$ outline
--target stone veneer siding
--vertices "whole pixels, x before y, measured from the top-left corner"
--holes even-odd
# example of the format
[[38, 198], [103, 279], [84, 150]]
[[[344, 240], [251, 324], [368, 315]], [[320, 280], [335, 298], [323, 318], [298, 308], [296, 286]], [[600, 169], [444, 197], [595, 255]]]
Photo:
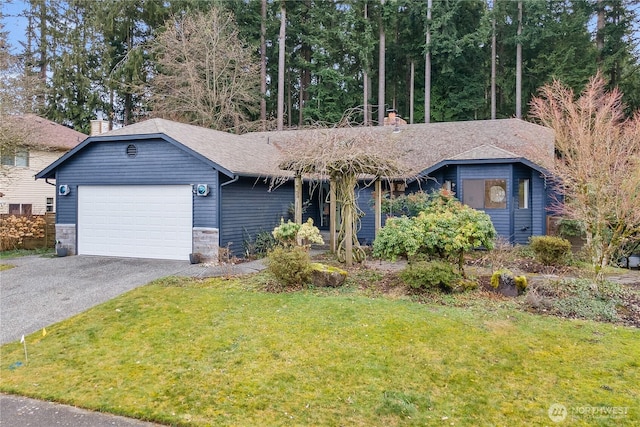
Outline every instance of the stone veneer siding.
[[76, 241], [77, 243], [76, 235], [77, 233], [76, 228], [76, 224], [55, 224], [56, 234], [56, 241], [59, 246], [67, 249], [69, 255], [77, 255]]
[[219, 229], [217, 228], [193, 227], [193, 253], [201, 254], [201, 261], [218, 263], [219, 235]]

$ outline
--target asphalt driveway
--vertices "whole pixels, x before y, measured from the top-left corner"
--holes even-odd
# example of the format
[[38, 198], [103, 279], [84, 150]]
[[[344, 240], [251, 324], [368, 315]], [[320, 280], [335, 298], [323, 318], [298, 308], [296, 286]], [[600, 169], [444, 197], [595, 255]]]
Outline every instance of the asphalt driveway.
[[236, 274], [260, 270], [264, 266], [257, 262], [240, 264], [231, 269], [199, 264], [194, 266], [187, 261], [182, 261], [86, 256], [52, 257], [28, 256], [12, 259], [2, 260], [2, 263], [14, 265], [14, 268], [0, 272], [0, 344], [20, 339], [22, 335], [26, 335], [82, 312], [94, 306], [107, 301], [121, 294], [159, 278], [172, 275], [199, 277], [208, 277], [231, 273]]

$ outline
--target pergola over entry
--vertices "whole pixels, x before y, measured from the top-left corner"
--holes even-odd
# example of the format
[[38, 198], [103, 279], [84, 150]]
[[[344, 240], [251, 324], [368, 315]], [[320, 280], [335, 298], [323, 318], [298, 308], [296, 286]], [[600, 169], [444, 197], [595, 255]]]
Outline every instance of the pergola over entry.
[[[366, 129], [355, 132], [350, 127], [336, 129], [318, 129], [302, 138], [283, 145], [283, 160], [280, 164], [281, 169], [295, 173], [295, 221], [302, 223], [302, 180], [304, 175], [314, 179], [329, 181], [330, 187], [330, 248], [337, 253], [338, 259], [350, 266], [354, 261], [359, 262], [364, 259], [364, 252], [357, 239], [356, 228], [359, 217], [359, 209], [355, 195], [355, 188], [359, 181], [375, 182], [376, 190], [375, 216], [381, 218], [381, 177], [404, 177], [407, 169], [399, 160], [402, 154], [394, 141], [381, 142], [377, 140], [377, 134]], [[340, 227], [336, 230], [336, 210], [339, 204], [341, 210], [340, 219]], [[376, 231], [380, 226], [380, 219], [376, 219]]]

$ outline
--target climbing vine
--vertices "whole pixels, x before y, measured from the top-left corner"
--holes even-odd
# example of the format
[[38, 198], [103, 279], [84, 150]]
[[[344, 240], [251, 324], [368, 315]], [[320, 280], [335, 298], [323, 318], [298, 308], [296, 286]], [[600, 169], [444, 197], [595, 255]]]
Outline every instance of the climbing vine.
[[356, 201], [355, 189], [359, 182], [369, 185], [377, 179], [382, 179], [403, 176], [405, 169], [397, 159], [401, 157], [394, 138], [381, 137], [380, 128], [362, 127], [344, 127], [342, 128], [331, 128], [313, 129], [296, 133], [296, 138], [278, 142], [284, 156], [280, 166], [284, 170], [292, 171], [297, 175], [317, 180], [325, 180], [329, 179], [335, 183], [337, 203], [340, 207], [340, 223], [338, 229], [337, 255], [339, 260], [348, 264], [352, 261], [361, 262], [365, 259], [365, 253], [358, 240], [357, 234], [360, 227], [360, 218], [364, 215]]

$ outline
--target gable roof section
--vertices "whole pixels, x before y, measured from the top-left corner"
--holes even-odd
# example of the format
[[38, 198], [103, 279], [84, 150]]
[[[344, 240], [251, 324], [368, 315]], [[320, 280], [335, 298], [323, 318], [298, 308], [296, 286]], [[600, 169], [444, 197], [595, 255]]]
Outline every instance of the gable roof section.
[[132, 141], [136, 140], [160, 138], [185, 151], [231, 177], [235, 175], [248, 176], [267, 176], [283, 173], [277, 170], [279, 155], [278, 149], [272, 145], [228, 133], [157, 118], [141, 122], [88, 138], [85, 142], [36, 175], [36, 178], [52, 178], [57, 167], [67, 159], [83, 149], [86, 145], [106, 141]]
[[24, 135], [28, 146], [45, 150], [59, 150], [66, 151], [72, 149], [87, 138], [87, 135], [67, 127], [33, 114], [26, 114], [22, 115], [9, 115], [2, 118], [11, 122], [15, 125], [20, 133]]
[[482, 145], [471, 149], [450, 158], [450, 160], [465, 160], [488, 159], [502, 159], [515, 158], [522, 157], [513, 153], [495, 146], [487, 144]]
[[103, 136], [136, 135], [162, 133], [212, 161], [234, 174], [246, 176], [256, 176], [271, 175], [281, 173], [277, 168], [279, 161], [279, 150], [274, 146], [259, 140], [210, 129], [157, 118], [134, 124], [103, 134]]

